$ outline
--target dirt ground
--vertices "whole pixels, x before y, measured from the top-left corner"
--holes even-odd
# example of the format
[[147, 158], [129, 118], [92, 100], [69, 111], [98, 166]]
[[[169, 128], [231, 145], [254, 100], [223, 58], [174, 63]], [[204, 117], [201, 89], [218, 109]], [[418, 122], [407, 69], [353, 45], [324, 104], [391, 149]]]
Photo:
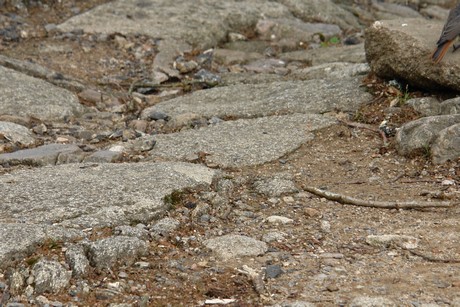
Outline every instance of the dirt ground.
[[[210, 211], [210, 215], [217, 217], [210, 223], [199, 223], [189, 213], [204, 197], [206, 191], [188, 191], [175, 200], [170, 215], [181, 221], [181, 227], [173, 235], [151, 243], [150, 255], [140, 260], [151, 263], [149, 268], [120, 266], [109, 272], [93, 272], [88, 281], [94, 291], [72, 295], [71, 290], [82, 286], [76, 281], [69, 291], [59, 294], [46, 294], [49, 301], [72, 302], [79, 306], [106, 306], [110, 303], [137, 303], [146, 306], [194, 306], [202, 304], [206, 299], [232, 298], [237, 300], [228, 306], [260, 306], [282, 301], [307, 301], [322, 306], [346, 305], [356, 296], [383, 296], [398, 302], [433, 303], [448, 307], [460, 294], [460, 207], [411, 210], [369, 208], [342, 204], [304, 192], [303, 187], [311, 186], [369, 201], [447, 201], [459, 204], [460, 160], [434, 166], [429, 159], [429, 152], [413, 157], [401, 157], [396, 153], [390, 136], [388, 146], [384, 146], [380, 135], [368, 129], [342, 124], [319, 131], [314, 140], [279, 160], [262, 166], [227, 170], [227, 176], [238, 183], [229, 197], [233, 206], [231, 212]], [[0, 29], [7, 29], [0, 42], [0, 53], [13, 58], [30, 61], [81, 81], [90, 87], [109, 92], [121, 100], [126, 99], [130, 84], [135, 80], [149, 76], [155, 51], [155, 41], [146, 37], [124, 37], [115, 35], [104, 39], [77, 33], [69, 38], [47, 33], [44, 26], [62, 21], [77, 13], [72, 9], [76, 4], [83, 11], [107, 0], [78, 1], [72, 0], [59, 2], [47, 1], [49, 8], [31, 7], [26, 11], [7, 6], [0, 8]], [[262, 267], [273, 264], [281, 265], [283, 272], [279, 277], [262, 280], [263, 290], [257, 289], [258, 283], [236, 269], [242, 265], [231, 261], [222, 262], [203, 250], [199, 239], [229, 231], [259, 238], [273, 227], [285, 234], [284, 240], [270, 242], [270, 254], [247, 260], [248, 267]], [[256, 193], [253, 184], [257, 179], [267, 178], [280, 173], [293, 179], [299, 191], [271, 199]], [[350, 119], [377, 127], [391, 99], [380, 99], [366, 105]], [[415, 250], [393, 243], [384, 246], [374, 246], [365, 242], [368, 235], [407, 235], [419, 239]], [[63, 246], [58, 242], [46, 242], [37, 253], [24, 261], [30, 265], [39, 254], [63, 260]], [[294, 223], [275, 226], [261, 223], [253, 217], [279, 215], [293, 219]], [[399, 125], [418, 116], [402, 107], [396, 114], [393, 124]], [[97, 232], [101, 237], [110, 234], [112, 229], [102, 229]], [[108, 289], [107, 284], [117, 282], [118, 286]], [[176, 238], [198, 238], [184, 242]]]

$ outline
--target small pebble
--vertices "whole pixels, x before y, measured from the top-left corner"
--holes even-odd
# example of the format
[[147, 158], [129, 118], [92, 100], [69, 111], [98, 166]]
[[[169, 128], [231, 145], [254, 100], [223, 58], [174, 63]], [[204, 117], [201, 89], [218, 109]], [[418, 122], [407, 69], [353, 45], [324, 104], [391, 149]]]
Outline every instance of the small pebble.
[[293, 219], [288, 218], [283, 216], [275, 216], [275, 215], [267, 218], [266, 221], [269, 223], [277, 223], [284, 224], [293, 223]]
[[322, 221], [321, 222], [321, 230], [327, 233], [329, 233], [331, 230], [331, 226], [329, 221], [324, 220]]
[[308, 217], [317, 217], [321, 216], [320, 210], [319, 212], [318, 210], [311, 208], [305, 208], [304, 211], [304, 215]]
[[283, 197], [283, 201], [288, 204], [294, 203], [295, 200], [294, 199], [292, 196], [285, 196], [287, 197]]
[[150, 263], [149, 262], [139, 261], [140, 262], [136, 262], [135, 265], [140, 268], [145, 269], [146, 269], [150, 267]]
[[334, 292], [339, 291], [339, 289], [337, 285], [335, 284], [331, 284], [327, 286], [326, 289], [330, 292]]
[[283, 272], [283, 271], [280, 265], [267, 265], [265, 272], [266, 279], [267, 278], [272, 278], [270, 279], [276, 278], [282, 274]]
[[343, 254], [339, 253], [324, 253], [319, 255], [321, 256], [319, 257], [324, 258], [328, 258], [341, 259], [345, 256]]

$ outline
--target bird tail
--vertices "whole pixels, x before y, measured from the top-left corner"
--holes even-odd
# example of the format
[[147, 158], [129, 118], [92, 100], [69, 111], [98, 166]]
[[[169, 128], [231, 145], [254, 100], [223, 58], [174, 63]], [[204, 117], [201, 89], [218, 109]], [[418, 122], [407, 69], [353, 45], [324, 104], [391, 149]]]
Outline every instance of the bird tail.
[[432, 53], [431, 58], [433, 62], [437, 64], [438, 63], [442, 60], [449, 48], [453, 43], [453, 40], [449, 40], [439, 45], [438, 46], [436, 50]]

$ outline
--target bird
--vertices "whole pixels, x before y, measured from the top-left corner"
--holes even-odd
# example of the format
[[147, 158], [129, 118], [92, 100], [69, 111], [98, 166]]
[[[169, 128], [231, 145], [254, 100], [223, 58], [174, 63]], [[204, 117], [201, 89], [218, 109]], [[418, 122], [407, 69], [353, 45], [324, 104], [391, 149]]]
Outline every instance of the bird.
[[432, 61], [437, 64], [442, 60], [451, 45], [453, 45], [453, 52], [455, 52], [460, 46], [453, 44], [455, 39], [460, 33], [460, 4], [457, 4], [457, 6], [450, 10], [447, 20], [444, 26], [439, 39], [437, 42], [437, 47], [434, 51], [431, 56]]

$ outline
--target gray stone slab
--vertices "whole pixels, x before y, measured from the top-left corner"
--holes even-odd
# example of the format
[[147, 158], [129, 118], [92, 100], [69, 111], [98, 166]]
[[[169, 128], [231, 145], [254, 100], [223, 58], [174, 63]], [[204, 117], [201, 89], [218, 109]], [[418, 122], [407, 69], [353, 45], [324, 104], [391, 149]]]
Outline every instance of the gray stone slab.
[[228, 260], [236, 257], [251, 256], [255, 256], [264, 254], [268, 249], [268, 247], [266, 243], [247, 236], [232, 234], [222, 236], [210, 239], [203, 242], [205, 246], [213, 251], [217, 256], [223, 260]]
[[172, 134], [158, 135], [154, 137], [157, 143], [150, 153], [153, 158], [159, 157], [168, 159], [191, 160], [201, 152], [207, 153], [206, 161], [224, 167], [238, 167], [250, 165], [258, 165], [275, 160], [294, 150], [314, 137], [311, 131], [332, 125], [336, 122], [334, 118], [326, 116], [313, 114], [293, 114], [295, 115], [278, 116], [222, 122], [218, 124], [197, 130], [187, 130]]
[[167, 205], [163, 203], [163, 198], [174, 190], [210, 184], [216, 171], [212, 170], [200, 165], [184, 163], [160, 163], [108, 164], [96, 165], [71, 164], [20, 171], [0, 177], [0, 189], [2, 193], [2, 202], [0, 206], [0, 223], [51, 224], [79, 228], [111, 226], [115, 226], [132, 222], [147, 222], [161, 214], [167, 209]]
[[447, 128], [440, 131], [437, 137], [432, 146], [431, 154], [432, 156], [432, 161], [436, 164], [440, 164], [445, 162], [449, 160], [456, 161], [460, 156], [460, 123], [451, 126]]
[[72, 162], [80, 162], [83, 158], [84, 153], [78, 146], [71, 144], [48, 144], [37, 148], [20, 150], [12, 153], [0, 154], [0, 164], [4, 164], [7, 163], [11, 165], [25, 164], [28, 165], [39, 166], [61, 164]]
[[78, 97], [69, 91], [55, 86], [43, 80], [28, 76], [10, 69], [0, 66], [0, 91], [1, 95], [0, 104], [0, 114], [6, 114], [22, 116], [33, 116], [45, 120], [51, 120], [62, 119], [66, 116], [77, 115], [84, 112], [85, 108], [79, 104]]
[[52, 293], [57, 293], [68, 285], [71, 277], [71, 271], [66, 270], [59, 262], [55, 261], [50, 261], [41, 259], [32, 267], [32, 275], [34, 276], [35, 294], [41, 294], [45, 292]]
[[[68, 76], [62, 75], [62, 74], [30, 61], [24, 61], [15, 59], [0, 55], [0, 66], [5, 66], [3, 67], [14, 69], [15, 71], [23, 73], [29, 76], [35, 77], [39, 79], [45, 80], [55, 85], [75, 92], [79, 92], [85, 89], [86, 86]], [[72, 47], [69, 46], [70, 53], [72, 51]], [[42, 47], [48, 47], [48, 45]]]
[[71, 31], [77, 29], [82, 29], [86, 32], [93, 33], [111, 33], [132, 34], [139, 33], [153, 37], [187, 43], [196, 48], [206, 48], [213, 47], [226, 38], [228, 32], [233, 29], [242, 29], [254, 25], [262, 16], [269, 17], [287, 17], [292, 16], [286, 7], [274, 1], [257, 0], [245, 2], [243, 6], [240, 0], [202, 0], [193, 4], [187, 0], [147, 0], [143, 1], [133, 0], [118, 0], [99, 6], [87, 12], [73, 17], [57, 27], [62, 31]]
[[397, 132], [395, 140], [396, 140], [396, 148], [401, 155], [409, 155], [418, 152], [427, 153], [434, 141], [438, 138], [441, 131], [449, 127], [460, 123], [460, 114], [455, 115], [445, 115], [425, 117], [404, 124]]
[[18, 144], [26, 145], [30, 145], [34, 144], [36, 140], [32, 132], [26, 127], [15, 123], [9, 122], [0, 121], [0, 134], [7, 138], [12, 142]]
[[261, 19], [256, 26], [256, 30], [261, 40], [270, 41], [288, 41], [293, 42], [296, 44], [314, 42], [314, 36], [320, 33], [325, 40], [329, 40], [330, 38], [340, 36], [342, 32], [340, 28], [337, 25], [325, 23], [316, 23], [304, 22], [299, 19], [295, 19], [291, 17], [289, 18]]
[[154, 71], [164, 73], [172, 77], [178, 76], [178, 71], [172, 67], [173, 61], [180, 53], [194, 49], [204, 49], [211, 48], [226, 40], [229, 32], [253, 27], [262, 16], [276, 18], [293, 16], [286, 7], [274, 1], [256, 0], [242, 4], [237, 0], [203, 0], [192, 3], [187, 0], [147, 0], [143, 1], [131, 0], [118, 0], [99, 6], [85, 13], [73, 17], [57, 27], [62, 31], [70, 31], [81, 29], [89, 33], [119, 33], [127, 35], [132, 34], [144, 34], [158, 39], [158, 50], [153, 63]]
[[66, 252], [65, 250], [65, 255], [66, 261], [69, 265], [72, 271], [72, 275], [76, 277], [82, 277], [86, 275], [88, 271], [90, 264], [88, 259], [87, 259], [85, 251], [82, 245], [74, 244], [68, 246]]
[[121, 261], [125, 264], [132, 264], [136, 260], [138, 256], [145, 256], [148, 252], [148, 245], [147, 241], [144, 241], [137, 238], [124, 236], [116, 236], [102, 239], [88, 244], [88, 254], [91, 265], [98, 268], [109, 268], [114, 265], [117, 261]]
[[450, 49], [440, 63], [434, 64], [430, 56], [434, 51], [435, 47], [443, 26], [443, 22], [435, 22], [421, 18], [413, 18], [409, 19], [385, 20], [374, 22], [372, 26], [368, 27], [365, 32], [366, 42], [365, 46], [366, 57], [373, 72], [382, 78], [391, 79], [398, 79], [418, 88], [422, 88], [427, 91], [431, 89], [438, 91], [445, 89], [460, 91], [460, 81], [459, 66], [460, 53], [454, 52]]
[[227, 117], [238, 118], [250, 118], [270, 115], [300, 113], [324, 113], [336, 110], [354, 112], [363, 103], [371, 100], [372, 96], [360, 87], [362, 78], [350, 78], [332, 81], [320, 80], [275, 82], [266, 84], [238, 84], [230, 86], [197, 91], [190, 95], [176, 98], [158, 104], [143, 111], [142, 117], [147, 118], [150, 113], [156, 110], [165, 113], [171, 117], [186, 113], [194, 113], [209, 118], [215, 116], [223, 118]]
[[357, 44], [359, 45], [344, 46], [339, 48], [335, 47], [329, 47], [312, 49], [308, 50], [296, 51], [288, 52], [281, 54], [280, 59], [290, 62], [291, 61], [301, 61], [299, 62], [309, 63], [313, 66], [329, 63], [343, 62], [348, 63], [366, 63], [366, 57], [365, 53], [364, 44]]
[[377, 296], [379, 297], [362, 296], [357, 297], [353, 298], [349, 304], [350, 307], [357, 307], [376, 306], [395, 307], [399, 305], [394, 302], [388, 298]]
[[294, 79], [300, 80], [323, 79], [343, 79], [356, 76], [361, 76], [363, 77], [369, 73], [370, 69], [367, 63], [356, 63], [336, 62], [334, 63], [327, 63], [302, 69], [297, 70], [291, 73], [290, 77]]
[[[85, 236], [84, 233], [78, 230], [70, 229], [65, 229], [60, 227], [45, 225], [38, 225], [19, 223], [15, 223], [10, 219], [8, 217], [8, 211], [2, 202], [0, 205], [0, 234], [0, 270], [18, 261], [32, 253], [35, 246], [45, 240], [69, 240]], [[16, 201], [21, 202], [20, 197]], [[1, 189], [3, 191], [3, 185]]]
[[449, 115], [460, 114], [460, 98], [456, 97], [456, 98], [449, 99], [444, 101], [440, 104], [440, 114], [445, 115]]
[[288, 7], [292, 11], [294, 15], [303, 20], [312, 20], [339, 25], [342, 29], [359, 28], [359, 25], [355, 17], [352, 13], [346, 10], [339, 5], [346, 1], [337, 2], [337, 4], [330, 0], [311, 0], [307, 1], [301, 0], [278, 0]]
[[89, 162], [98, 163], [107, 163], [114, 162], [121, 159], [122, 157], [122, 153], [120, 152], [105, 150], [101, 150], [95, 152], [88, 156], [84, 158], [83, 162], [91, 163]]
[[258, 193], [263, 194], [269, 197], [278, 197], [286, 193], [292, 193], [299, 192], [292, 177], [288, 174], [271, 174], [270, 177], [260, 179], [255, 181], [253, 185], [254, 188]]

